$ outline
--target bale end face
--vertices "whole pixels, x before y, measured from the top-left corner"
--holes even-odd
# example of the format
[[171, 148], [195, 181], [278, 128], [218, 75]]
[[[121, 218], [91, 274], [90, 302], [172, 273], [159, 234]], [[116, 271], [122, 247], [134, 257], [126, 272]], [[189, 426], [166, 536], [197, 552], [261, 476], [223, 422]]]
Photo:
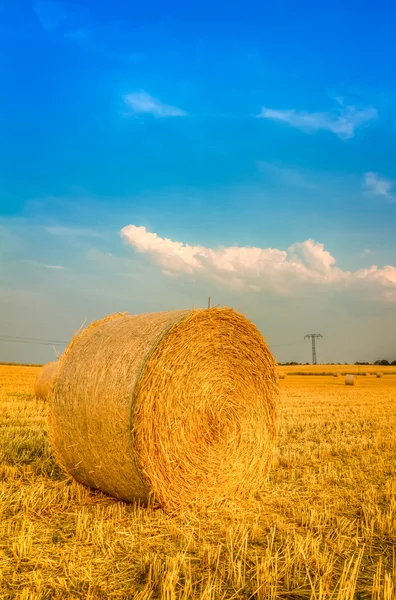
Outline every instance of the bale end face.
[[345, 376], [345, 385], [352, 386], [358, 385], [357, 384], [357, 378], [355, 375], [349, 374]]

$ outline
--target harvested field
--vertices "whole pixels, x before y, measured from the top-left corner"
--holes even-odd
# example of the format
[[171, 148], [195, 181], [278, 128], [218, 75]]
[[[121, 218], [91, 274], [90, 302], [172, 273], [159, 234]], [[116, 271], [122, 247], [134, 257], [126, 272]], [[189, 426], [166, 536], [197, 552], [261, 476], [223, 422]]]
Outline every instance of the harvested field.
[[[0, 495], [0, 541], [1, 545], [0, 598], [42, 599], [61, 598], [172, 600], [199, 598], [207, 600], [239, 598], [263, 600], [269, 598], [355, 600], [359, 599], [394, 600], [396, 592], [396, 377], [383, 368], [384, 377], [362, 377], [357, 387], [345, 386], [344, 377], [324, 376], [288, 377], [280, 383], [281, 392], [277, 448], [268, 480], [255, 500], [243, 503], [229, 502], [216, 509], [209, 508], [202, 512], [182, 512], [172, 517], [161, 511], [125, 503], [71, 481], [57, 464], [47, 437], [47, 403], [35, 399], [33, 393], [38, 367], [0, 366]], [[346, 365], [345, 372], [354, 373], [353, 367]]]

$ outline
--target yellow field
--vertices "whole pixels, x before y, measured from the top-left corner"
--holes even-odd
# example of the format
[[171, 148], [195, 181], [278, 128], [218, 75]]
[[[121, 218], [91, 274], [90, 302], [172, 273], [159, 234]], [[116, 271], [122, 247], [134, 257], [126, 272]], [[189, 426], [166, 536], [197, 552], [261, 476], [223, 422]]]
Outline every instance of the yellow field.
[[[328, 376], [292, 376], [280, 381], [281, 391], [279, 435], [271, 473], [258, 498], [242, 505], [233, 503], [198, 514], [190, 511], [173, 518], [158, 510], [141, 508], [120, 502], [70, 481], [57, 465], [48, 443], [46, 428], [47, 405], [31, 396], [37, 367], [0, 367], [0, 598], [16, 598], [24, 600], [85, 598], [95, 600], [108, 598], [145, 600], [159, 598], [170, 600], [194, 598], [211, 599], [313, 599], [355, 600], [369, 598], [376, 600], [395, 600], [396, 591], [396, 376], [359, 377], [358, 387], [346, 387], [343, 380]], [[334, 366], [340, 372], [354, 372], [353, 367]], [[386, 372], [384, 367], [361, 369]], [[295, 367], [284, 367], [290, 374]]]

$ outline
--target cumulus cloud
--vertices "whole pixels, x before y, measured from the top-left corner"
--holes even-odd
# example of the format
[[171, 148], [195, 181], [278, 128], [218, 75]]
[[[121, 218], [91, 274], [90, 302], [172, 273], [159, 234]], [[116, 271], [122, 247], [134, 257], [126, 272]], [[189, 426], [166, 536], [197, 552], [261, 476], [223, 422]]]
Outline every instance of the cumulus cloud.
[[215, 249], [197, 245], [191, 245], [161, 237], [142, 226], [136, 226], [131, 224], [123, 228], [120, 233], [122, 239], [136, 251], [147, 256], [154, 264], [158, 265], [166, 276], [183, 276], [209, 278], [234, 289], [255, 291], [268, 290], [284, 295], [291, 294], [300, 287], [308, 285], [325, 286], [342, 289], [349, 286], [359, 286], [363, 284], [374, 284], [387, 293], [383, 294], [396, 299], [396, 267], [392, 266], [378, 267], [374, 265], [369, 269], [363, 269], [353, 272], [345, 271], [335, 266], [336, 260], [322, 244], [311, 239], [291, 245], [287, 250], [268, 248], [229, 246]]
[[275, 109], [263, 107], [258, 117], [285, 123], [307, 133], [315, 133], [321, 130], [326, 130], [332, 132], [340, 138], [346, 140], [353, 137], [356, 129], [360, 126], [377, 118], [378, 112], [374, 107], [359, 108], [353, 105], [345, 106], [342, 98], [337, 98], [338, 106], [333, 110], [326, 112], [316, 112], [298, 111], [293, 109], [285, 110]]
[[375, 172], [366, 172], [364, 178], [364, 185], [367, 193], [378, 196], [381, 196], [395, 202], [396, 200], [396, 182], [388, 179]]
[[164, 104], [159, 100], [149, 95], [148, 93], [143, 91], [137, 92], [130, 93], [124, 96], [124, 100], [128, 108], [132, 114], [150, 114], [156, 117], [178, 117], [187, 116], [186, 112], [176, 107], [170, 105]]

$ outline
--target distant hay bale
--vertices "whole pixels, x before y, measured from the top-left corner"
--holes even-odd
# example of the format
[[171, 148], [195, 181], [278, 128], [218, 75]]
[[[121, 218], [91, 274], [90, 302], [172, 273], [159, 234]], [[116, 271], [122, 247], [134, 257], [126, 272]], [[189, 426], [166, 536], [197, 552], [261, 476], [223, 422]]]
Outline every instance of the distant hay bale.
[[335, 372], [333, 376], [337, 378], [339, 378], [341, 375], [341, 373], [339, 372]]
[[345, 378], [345, 385], [355, 386], [357, 383], [357, 376], [352, 374], [347, 374]]
[[45, 400], [49, 397], [53, 390], [57, 373], [58, 367], [58, 361], [54, 361], [47, 364], [40, 370], [36, 378], [35, 387], [34, 391], [36, 398]]
[[61, 358], [49, 419], [50, 439], [59, 462], [80, 482], [121, 499], [146, 504], [150, 497], [169, 510], [178, 509], [195, 501], [205, 504], [219, 498], [249, 495], [259, 489], [268, 471], [276, 432], [277, 399], [279, 394], [274, 358], [258, 329], [244, 316], [226, 308], [213, 308], [208, 310], [178, 311], [137, 315], [119, 314], [94, 323], [75, 336]]
[[377, 378], [381, 378], [383, 375], [383, 373], [381, 372], [377, 372], [376, 375]]
[[285, 379], [287, 375], [284, 371], [282, 371], [278, 373], [278, 378], [281, 379]]

